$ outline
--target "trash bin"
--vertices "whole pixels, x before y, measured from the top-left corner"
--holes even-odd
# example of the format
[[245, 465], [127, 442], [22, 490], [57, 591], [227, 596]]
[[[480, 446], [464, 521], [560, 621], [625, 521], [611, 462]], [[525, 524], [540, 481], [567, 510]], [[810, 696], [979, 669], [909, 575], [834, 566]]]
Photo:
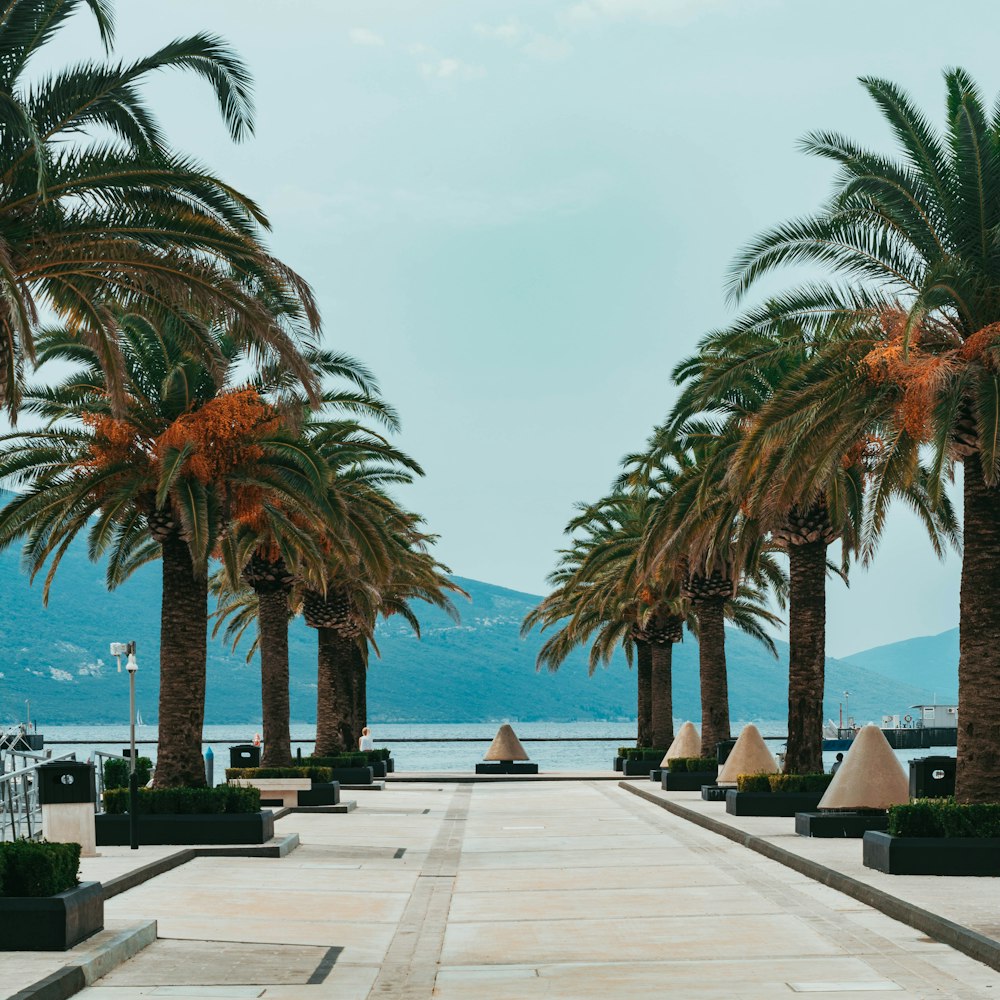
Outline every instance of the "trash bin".
[[230, 767], [235, 768], [255, 768], [260, 766], [261, 752], [261, 748], [252, 744], [243, 744], [230, 747]]
[[96, 803], [96, 790], [95, 767], [92, 763], [67, 760], [43, 763], [38, 766], [39, 780], [39, 801], [42, 806], [48, 805], [74, 803]]
[[910, 761], [909, 780], [909, 794], [911, 799], [922, 798], [940, 798], [954, 795], [956, 778], [956, 758], [949, 756], [930, 756]]
[[729, 739], [717, 742], [716, 746], [718, 765], [724, 765], [736, 743], [736, 739]]

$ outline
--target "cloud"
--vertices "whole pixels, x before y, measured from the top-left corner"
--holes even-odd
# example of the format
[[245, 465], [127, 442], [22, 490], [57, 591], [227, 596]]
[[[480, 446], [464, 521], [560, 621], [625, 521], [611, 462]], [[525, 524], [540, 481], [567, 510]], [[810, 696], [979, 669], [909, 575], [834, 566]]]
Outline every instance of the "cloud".
[[349, 38], [352, 44], [360, 46], [377, 47], [385, 46], [385, 41], [382, 36], [366, 28], [359, 27], [350, 29], [349, 33]]
[[49, 668], [51, 679], [58, 682], [73, 682], [73, 675], [67, 671], [50, 666]]
[[512, 20], [499, 25], [491, 25], [479, 23], [474, 26], [474, 31], [482, 37], [509, 43], [516, 42], [525, 35], [525, 29], [517, 20]]
[[730, 0], [581, 0], [564, 12], [570, 21], [578, 23], [591, 23], [602, 19], [613, 20], [636, 19], [650, 22], [669, 23], [686, 23]]
[[422, 62], [419, 66], [420, 73], [426, 79], [457, 79], [468, 80], [481, 78], [486, 76], [486, 71], [484, 67], [467, 63], [459, 59], [451, 57], [444, 57], [431, 62]]
[[537, 60], [553, 61], [565, 58], [572, 52], [572, 45], [568, 40], [543, 34], [516, 21], [512, 20], [498, 25], [476, 24], [473, 29], [479, 36], [516, 47], [524, 54]]

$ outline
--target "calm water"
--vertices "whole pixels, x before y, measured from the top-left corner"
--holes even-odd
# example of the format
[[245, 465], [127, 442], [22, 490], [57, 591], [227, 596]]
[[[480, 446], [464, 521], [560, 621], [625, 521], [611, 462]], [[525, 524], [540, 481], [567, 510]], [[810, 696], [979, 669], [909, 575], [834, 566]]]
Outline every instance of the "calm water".
[[[471, 771], [484, 754], [498, 727], [496, 723], [416, 725], [408, 724], [373, 726], [375, 745], [391, 747], [398, 771]], [[533, 722], [513, 725], [532, 759], [544, 770], [610, 770], [617, 746], [634, 743], [635, 728], [627, 722]], [[128, 726], [45, 726], [46, 747], [56, 755], [74, 751], [79, 759], [88, 759], [95, 750], [119, 754], [128, 744]], [[253, 741], [255, 728], [234, 724], [205, 726], [205, 738], [214, 753], [216, 782], [229, 762], [229, 746]], [[305, 741], [315, 736], [314, 726], [292, 725], [293, 751], [301, 747], [304, 756], [312, 752], [312, 744]], [[158, 727], [145, 725], [137, 729], [140, 753], [155, 760], [156, 745], [142, 741], [155, 741]], [[955, 756], [954, 746], [927, 750], [908, 750], [895, 752], [902, 762], [932, 754]], [[758, 722], [758, 726], [765, 735], [781, 733], [784, 726]], [[834, 762], [835, 751], [823, 754], [827, 771]], [[783, 750], [783, 740], [770, 740], [768, 744], [775, 751]], [[582, 742], [553, 742], [553, 738], [571, 738]], [[438, 742], [448, 738], [467, 740], [471, 742]]]

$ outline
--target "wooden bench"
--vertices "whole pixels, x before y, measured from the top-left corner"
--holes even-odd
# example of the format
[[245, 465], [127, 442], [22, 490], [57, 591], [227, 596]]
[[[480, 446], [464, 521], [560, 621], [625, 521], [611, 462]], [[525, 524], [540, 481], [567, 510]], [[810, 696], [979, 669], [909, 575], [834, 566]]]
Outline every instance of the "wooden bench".
[[242, 787], [254, 787], [260, 789], [262, 802], [266, 800], [268, 803], [280, 801], [281, 807], [293, 807], [298, 805], [299, 792], [312, 790], [312, 781], [309, 777], [297, 778], [246, 778], [232, 779], [227, 783]]

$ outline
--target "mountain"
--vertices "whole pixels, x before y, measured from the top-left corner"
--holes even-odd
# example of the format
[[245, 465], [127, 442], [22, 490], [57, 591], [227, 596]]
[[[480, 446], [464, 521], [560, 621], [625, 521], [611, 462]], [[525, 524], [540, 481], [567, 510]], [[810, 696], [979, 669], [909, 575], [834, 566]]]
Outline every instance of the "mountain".
[[[519, 636], [520, 622], [539, 597], [457, 577], [473, 601], [459, 601], [463, 621], [458, 625], [433, 608], [420, 613], [424, 637], [418, 641], [400, 620], [378, 625], [377, 640], [383, 658], [372, 660], [369, 672], [369, 715], [374, 722], [463, 722], [503, 720], [627, 720], [635, 717], [635, 676], [621, 655], [589, 677], [585, 651], [577, 651], [556, 674], [535, 671], [535, 658], [544, 637], [534, 633], [523, 641]], [[158, 564], [147, 566], [116, 592], [105, 591], [102, 568], [91, 564], [80, 544], [67, 552], [54, 583], [50, 607], [42, 608], [39, 586], [29, 588], [14, 552], [0, 553], [0, 577], [4, 585], [4, 614], [0, 624], [0, 723], [23, 719], [26, 699], [40, 725], [124, 723], [128, 716], [128, 682], [107, 652], [109, 641], [138, 641], [137, 703], [146, 724], [156, 722], [160, 584]], [[895, 669], [896, 660], [876, 650], [828, 663], [826, 716], [836, 718], [840, 692], [849, 689], [851, 712], [858, 720], [879, 719], [884, 712], [898, 712], [945, 689], [939, 678]], [[780, 720], [786, 715], [787, 644], [779, 643], [780, 659], [774, 660], [759, 644], [730, 629], [726, 639], [733, 720]], [[260, 716], [259, 671], [218, 642], [209, 640], [207, 723], [256, 723]], [[316, 635], [297, 619], [290, 630], [292, 720], [309, 723], [315, 719]], [[690, 636], [674, 653], [674, 705], [677, 718], [699, 718], [697, 644]], [[918, 645], [908, 655], [918, 658], [921, 640], [911, 640]]]
[[917, 637], [873, 648], [844, 658], [843, 662], [876, 672], [888, 678], [927, 689], [937, 696], [936, 700], [941, 703], [957, 702], [958, 680], [959, 630], [956, 628], [936, 635]]

